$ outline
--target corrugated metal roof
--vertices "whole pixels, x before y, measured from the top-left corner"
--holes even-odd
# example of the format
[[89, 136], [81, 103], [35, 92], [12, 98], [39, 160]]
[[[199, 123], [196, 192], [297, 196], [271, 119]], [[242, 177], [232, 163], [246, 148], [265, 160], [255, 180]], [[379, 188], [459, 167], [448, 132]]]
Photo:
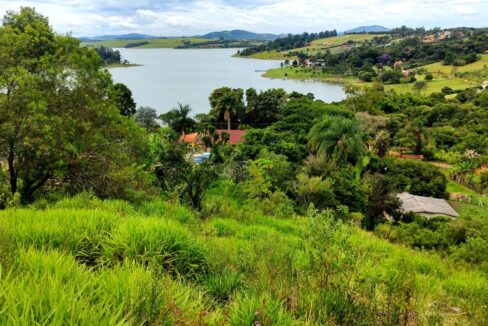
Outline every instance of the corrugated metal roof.
[[402, 202], [401, 210], [405, 212], [412, 212], [421, 214], [423, 213], [431, 215], [436, 215], [436, 214], [449, 216], [454, 217], [458, 217], [459, 215], [449, 204], [446, 200], [437, 198], [418, 196], [405, 192], [404, 192], [397, 195], [397, 198]]

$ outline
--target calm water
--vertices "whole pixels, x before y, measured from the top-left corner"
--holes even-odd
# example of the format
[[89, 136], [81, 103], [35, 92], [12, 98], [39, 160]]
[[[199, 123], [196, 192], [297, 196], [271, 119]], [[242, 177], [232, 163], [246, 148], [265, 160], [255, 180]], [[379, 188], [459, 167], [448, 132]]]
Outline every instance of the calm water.
[[164, 49], [119, 49], [123, 57], [133, 63], [141, 64], [142, 66], [126, 68], [114, 68], [110, 70], [114, 80], [125, 84], [132, 90], [137, 106], [150, 106], [163, 113], [176, 106], [179, 101], [192, 107], [193, 113], [205, 113], [209, 111], [208, 97], [214, 89], [224, 86], [246, 89], [252, 87], [258, 90], [263, 90], [273, 88], [282, 88], [289, 92], [294, 91], [302, 93], [313, 93], [317, 99], [321, 99], [328, 102], [339, 101], [343, 99], [345, 95], [340, 85], [317, 82], [312, 82], [288, 80], [274, 80], [261, 77], [263, 71], [272, 68], [279, 67], [280, 61], [274, 61], [236, 58], [230, 57], [237, 51], [233, 49], [196, 49], [186, 50]]

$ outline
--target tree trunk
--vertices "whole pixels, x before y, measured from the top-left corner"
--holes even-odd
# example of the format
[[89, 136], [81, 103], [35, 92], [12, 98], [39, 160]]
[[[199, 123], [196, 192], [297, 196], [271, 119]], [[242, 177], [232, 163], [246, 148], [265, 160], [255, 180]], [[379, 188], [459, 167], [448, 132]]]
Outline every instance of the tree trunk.
[[15, 169], [14, 162], [14, 155], [12, 150], [10, 150], [7, 158], [9, 174], [11, 193], [14, 194], [17, 192], [17, 173]]
[[34, 193], [44, 185], [51, 176], [51, 174], [47, 173], [36, 181], [27, 180], [25, 181], [25, 185], [22, 190], [21, 194], [21, 198], [23, 203], [30, 203], [33, 201], [34, 197]]

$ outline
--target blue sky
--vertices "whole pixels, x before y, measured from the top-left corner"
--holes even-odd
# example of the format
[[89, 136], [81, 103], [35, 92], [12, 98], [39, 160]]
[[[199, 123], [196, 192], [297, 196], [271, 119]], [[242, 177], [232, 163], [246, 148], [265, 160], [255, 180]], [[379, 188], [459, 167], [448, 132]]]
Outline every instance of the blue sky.
[[8, 10], [17, 10], [22, 6], [32, 6], [50, 18], [51, 24], [57, 32], [64, 33], [71, 32], [76, 36], [89, 36], [105, 34], [141, 33], [164, 36], [196, 35], [219, 30], [244, 29], [256, 32], [287, 33], [313, 32], [335, 28], [340, 31], [362, 25], [376, 24], [391, 27], [405, 25], [413, 27], [446, 27], [465, 26], [484, 27], [488, 26], [488, 0], [338, 0], [207, 0], [126, 1], [104, 0], [47, 0], [35, 1], [13, 0], [0, 0], [0, 12], [2, 16]]

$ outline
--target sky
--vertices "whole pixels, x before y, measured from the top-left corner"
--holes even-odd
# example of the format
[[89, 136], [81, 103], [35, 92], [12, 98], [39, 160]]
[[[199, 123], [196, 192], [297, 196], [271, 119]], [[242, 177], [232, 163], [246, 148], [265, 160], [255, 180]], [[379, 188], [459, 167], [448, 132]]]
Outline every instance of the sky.
[[42, 14], [49, 17], [51, 25], [59, 33], [71, 33], [75, 36], [90, 36], [110, 34], [141, 33], [159, 36], [182, 36], [201, 35], [209, 32], [236, 29], [243, 29], [255, 32], [268, 33], [290, 33], [315, 32], [334, 29], [342, 31], [362, 25], [382, 25], [390, 28], [405, 25], [411, 27], [455, 27], [459, 26], [488, 27], [488, 0], [324, 0], [164, 0], [139, 0], [126, 1], [104, 0], [47, 0], [35, 1], [13, 0], [0, 0], [0, 16], [9, 10], [17, 10], [22, 6], [33, 6]]

